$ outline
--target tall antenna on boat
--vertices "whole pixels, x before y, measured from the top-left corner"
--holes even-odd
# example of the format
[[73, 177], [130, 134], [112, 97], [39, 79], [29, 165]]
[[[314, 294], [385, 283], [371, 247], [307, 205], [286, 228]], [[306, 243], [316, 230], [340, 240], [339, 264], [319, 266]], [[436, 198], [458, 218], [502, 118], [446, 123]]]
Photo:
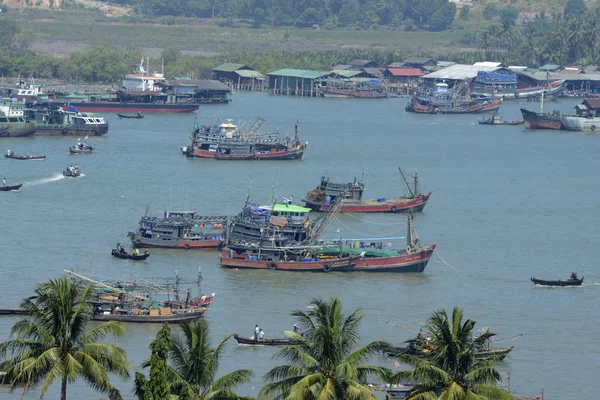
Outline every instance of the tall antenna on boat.
[[252, 180], [250, 178], [250, 183], [249, 183], [247, 195], [246, 200], [244, 206], [244, 208], [248, 206], [251, 193], [251, 184]]
[[544, 113], [543, 112], [543, 108], [544, 96], [544, 90], [542, 90], [541, 97], [540, 114]]
[[364, 182], [365, 168], [363, 164], [361, 179], [361, 183], [365, 183]]
[[415, 171], [414, 180], [414, 196], [418, 196], [419, 194], [419, 189], [418, 184], [419, 186], [418, 170]]

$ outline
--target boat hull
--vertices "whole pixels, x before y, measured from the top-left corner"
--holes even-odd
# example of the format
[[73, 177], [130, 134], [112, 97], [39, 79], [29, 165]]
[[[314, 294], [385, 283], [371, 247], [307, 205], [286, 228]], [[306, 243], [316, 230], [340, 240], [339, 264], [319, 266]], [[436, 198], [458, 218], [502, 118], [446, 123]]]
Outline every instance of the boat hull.
[[256, 153], [230, 154], [219, 154], [213, 151], [207, 151], [196, 149], [189, 150], [186, 148], [182, 148], [182, 152], [189, 157], [222, 160], [298, 160], [303, 158], [305, 147], [301, 145], [299, 148], [291, 150], [284, 150], [265, 153]]
[[108, 133], [108, 124], [104, 124], [92, 127], [85, 128], [74, 126], [50, 125], [39, 124], [35, 133], [35, 136], [99, 136], [104, 135]]
[[294, 345], [299, 342], [289, 339], [285, 338], [277, 338], [256, 340], [253, 338], [249, 338], [241, 337], [236, 333], [233, 338], [240, 344], [250, 345], [267, 346], [279, 346]]
[[557, 280], [546, 280], [536, 279], [532, 277], [531, 280], [534, 284], [534, 285], [547, 286], [563, 287], [570, 286], [578, 286], [582, 285], [584, 278], [579, 279]]
[[18, 191], [22, 186], [22, 184], [17, 184], [19, 185], [1, 186], [0, 187], [0, 191]]
[[[422, 195], [415, 198], [391, 198], [384, 201], [378, 201], [377, 199], [369, 200], [357, 200], [343, 199], [341, 205], [341, 211], [348, 212], [371, 213], [390, 212], [394, 213], [413, 212], [422, 212], [431, 194], [431, 192], [426, 195]], [[303, 200], [313, 211], [322, 212], [326, 212], [331, 210], [333, 206], [330, 204], [317, 203], [305, 200]]]
[[563, 128], [570, 131], [589, 132], [600, 131], [600, 117], [592, 117], [570, 116], [564, 116], [560, 118]]
[[113, 249], [111, 253], [114, 257], [122, 259], [128, 259], [136, 261], [141, 261], [146, 260], [149, 256], [149, 254], [130, 254], [122, 252], [120, 252], [115, 249]]
[[3, 134], [0, 137], [22, 137], [33, 136], [36, 132], [37, 128], [37, 124], [29, 122], [25, 123], [19, 122], [14, 123], [10, 123], [8, 130], [3, 130]]
[[219, 249], [223, 246], [224, 242], [223, 240], [186, 240], [182, 238], [170, 238], [166, 239], [160, 238], [146, 238], [141, 235], [130, 232], [130, 237], [134, 246], [142, 248], [160, 248], [183, 249], [188, 249], [211, 250]]
[[92, 319], [98, 321], [115, 321], [129, 323], [177, 323], [195, 320], [203, 317], [208, 309], [204, 308], [198, 311], [182, 313], [181, 314], [163, 315], [138, 315], [116, 314], [108, 314], [98, 313], [93, 315]]
[[266, 269], [286, 271], [311, 272], [351, 271], [360, 257], [359, 255], [334, 260], [306, 261], [260, 260], [256, 260], [244, 258], [239, 258], [228, 256], [226, 249], [219, 258], [221, 267], [241, 269]]
[[142, 111], [146, 113], [189, 113], [198, 110], [199, 106], [198, 104], [170, 104], [162, 103], [158, 104], [154, 103], [130, 103], [108, 102], [73, 102], [69, 101], [67, 105], [74, 106], [79, 112], [116, 113], [137, 113], [138, 111]]
[[382, 272], [405, 273], [423, 273], [432, 255], [436, 245], [432, 245], [430, 249], [419, 251], [409, 254], [399, 254], [398, 256], [386, 257], [365, 257], [357, 261], [353, 271], [368, 272]]
[[555, 114], [538, 113], [524, 109], [520, 109], [523, 117], [524, 124], [527, 129], [542, 129], [559, 130], [564, 129], [561, 119], [560, 114], [554, 115]]
[[20, 160], [42, 160], [46, 158], [46, 156], [28, 156], [22, 155], [24, 156], [10, 155], [6, 155], [5, 153], [5, 158]]
[[321, 89], [321, 93], [323, 97], [334, 98], [360, 98], [379, 99], [388, 97], [386, 93], [379, 92], [373, 91], [358, 91], [338, 89]]
[[[498, 348], [491, 348], [486, 350], [482, 350], [475, 353], [475, 359], [482, 360], [491, 357], [496, 356], [498, 361], [503, 360], [512, 350], [514, 346]], [[396, 347], [393, 349], [391, 349], [385, 352], [386, 355], [390, 357], [396, 357], [403, 354], [408, 354], [423, 358], [424, 358], [431, 354], [430, 352], [425, 352], [418, 349], [412, 349], [409, 347]]]

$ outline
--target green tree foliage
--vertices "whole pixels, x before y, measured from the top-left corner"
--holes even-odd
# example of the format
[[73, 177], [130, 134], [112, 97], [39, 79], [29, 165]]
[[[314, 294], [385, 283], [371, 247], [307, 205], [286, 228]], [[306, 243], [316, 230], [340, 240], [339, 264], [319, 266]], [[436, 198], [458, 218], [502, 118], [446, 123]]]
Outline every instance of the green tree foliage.
[[470, 319], [463, 322], [463, 310], [459, 307], [455, 307], [450, 319], [445, 310], [434, 312], [425, 325], [425, 329], [430, 335], [434, 349], [428, 358], [422, 358], [407, 354], [400, 355], [401, 362], [410, 365], [414, 369], [399, 372], [393, 375], [389, 379], [391, 383], [408, 383], [416, 385], [406, 398], [407, 400], [436, 399], [444, 399], [465, 400], [483, 398], [493, 400], [515, 399], [508, 392], [493, 385], [501, 380], [500, 373], [491, 366], [492, 362], [497, 361], [498, 355], [481, 360], [475, 359], [475, 352], [484, 347], [495, 334], [487, 332], [482, 334], [474, 331], [475, 321]]
[[266, 376], [266, 380], [270, 382], [261, 390], [259, 398], [272, 399], [302, 399], [306, 400], [327, 399], [378, 399], [363, 382], [370, 376], [386, 377], [390, 371], [382, 367], [363, 365], [370, 358], [390, 345], [384, 342], [372, 342], [364, 347], [356, 348], [359, 340], [358, 327], [363, 315], [356, 310], [347, 316], [343, 314], [341, 302], [336, 297], [329, 300], [314, 299], [311, 304], [314, 308], [307, 313], [298, 309], [292, 313], [298, 319], [303, 335], [292, 332], [285, 332], [294, 339], [299, 341], [299, 345], [287, 346], [276, 352], [275, 356], [288, 360], [290, 364], [274, 367]]
[[147, 382], [143, 374], [136, 372], [135, 381], [135, 392], [139, 399], [148, 400], [159, 400], [168, 398], [170, 391], [170, 387], [166, 379], [167, 373], [167, 361], [168, 353], [171, 343], [171, 334], [169, 326], [165, 323], [150, 346], [151, 354], [150, 363], [150, 376]]
[[406, 6], [405, 15], [413, 20], [418, 28], [436, 31], [446, 29], [451, 25], [454, 20], [456, 13], [456, 4], [443, 0], [406, 0]]
[[139, 400], [152, 400], [167, 399], [170, 392], [181, 400], [215, 400], [220, 399], [237, 400], [250, 399], [245, 397], [238, 396], [233, 390], [236, 386], [248, 382], [252, 376], [252, 372], [248, 370], [237, 370], [217, 378], [218, 368], [224, 345], [231, 337], [231, 335], [222, 340], [216, 348], [211, 347], [210, 332], [207, 322], [202, 320], [182, 325], [182, 335], [171, 338], [169, 327], [165, 324], [151, 345], [152, 354], [150, 360], [144, 363], [143, 367], [150, 367], [150, 380], [146, 380], [143, 374], [137, 372], [135, 382], [135, 393]]
[[488, 3], [484, 8], [482, 12], [482, 16], [487, 20], [491, 20], [495, 18], [498, 14], [498, 10], [496, 4], [494, 3]]
[[30, 31], [23, 30], [17, 22], [8, 18], [0, 18], [0, 50], [2, 48], [15, 51], [22, 51], [27, 49], [31, 44], [33, 40], [33, 33]]
[[564, 8], [563, 17], [567, 20], [573, 17], [576, 18], [582, 18], [587, 11], [587, 7], [584, 0], [568, 0]]
[[470, 16], [470, 12], [468, 11], [471, 9], [467, 6], [463, 6], [460, 11], [459, 18], [464, 21], [468, 21]]
[[515, 25], [517, 20], [519, 16], [519, 11], [514, 5], [510, 5], [500, 10], [499, 10], [498, 14], [500, 17], [501, 22], [504, 28], [507, 29]]
[[55, 280], [51, 280], [36, 287], [34, 296], [26, 298], [21, 305], [27, 317], [17, 322], [11, 329], [12, 340], [0, 344], [0, 369], [7, 372], [3, 382], [11, 385], [11, 389], [21, 388], [25, 391], [37, 384], [43, 382], [40, 396], [44, 397], [47, 390], [57, 379], [61, 382], [61, 400], [66, 400], [67, 386], [81, 376], [94, 389], [109, 394], [110, 399], [121, 399], [120, 393], [110, 382], [108, 373], [115, 373], [124, 378], [129, 377], [130, 366], [123, 350], [115, 345], [98, 343], [109, 334], [119, 337], [126, 332], [121, 323], [111, 321], [96, 326], [86, 332], [86, 327], [91, 315], [91, 308], [88, 302], [91, 297], [91, 287], [80, 289], [70, 280], [64, 277]]

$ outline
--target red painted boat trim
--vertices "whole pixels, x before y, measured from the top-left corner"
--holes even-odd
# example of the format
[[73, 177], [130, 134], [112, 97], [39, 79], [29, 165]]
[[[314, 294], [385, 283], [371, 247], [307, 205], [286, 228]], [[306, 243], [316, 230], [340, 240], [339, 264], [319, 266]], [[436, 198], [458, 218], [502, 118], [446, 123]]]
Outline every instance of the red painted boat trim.
[[298, 261], [292, 261], [252, 260], [244, 258], [230, 257], [224, 250], [219, 258], [221, 267], [251, 269], [268, 269], [288, 271], [301, 271], [324, 272], [330, 272], [327, 270], [334, 270], [342, 268], [350, 268], [354, 265], [360, 257], [359, 255], [338, 259], [333, 261], [329, 260], [311, 261], [304, 262]]
[[122, 113], [143, 111], [147, 113], [189, 113], [198, 110], [199, 105], [195, 104], [164, 104], [142, 103], [95, 102], [73, 102], [67, 101], [64, 103], [73, 106], [79, 111], [84, 112], [111, 113]]
[[[369, 204], [365, 201], [362, 201], [350, 204], [344, 204], [347, 200], [342, 201], [341, 211], [350, 212], [403, 212], [412, 209], [416, 207], [420, 208], [420, 212], [423, 209], [432, 193], [431, 191], [428, 194], [416, 199], [407, 201], [402, 198], [394, 199], [392, 198], [380, 203], [374, 204]], [[333, 207], [330, 205], [322, 205], [318, 210], [324, 212], [329, 210]], [[311, 203], [306, 203], [309, 208]]]

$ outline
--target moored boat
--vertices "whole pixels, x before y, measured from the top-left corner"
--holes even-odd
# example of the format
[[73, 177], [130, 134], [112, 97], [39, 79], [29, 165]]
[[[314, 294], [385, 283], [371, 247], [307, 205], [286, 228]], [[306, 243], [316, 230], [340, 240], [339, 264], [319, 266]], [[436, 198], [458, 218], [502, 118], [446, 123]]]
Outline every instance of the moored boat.
[[191, 145], [180, 148], [183, 154], [189, 157], [214, 159], [219, 160], [295, 160], [302, 159], [306, 149], [306, 143], [300, 143], [298, 123], [295, 124], [295, 138], [283, 137], [277, 133], [265, 134], [257, 134], [253, 128], [247, 133], [236, 131], [223, 134], [219, 131], [215, 132], [205, 128], [197, 126], [192, 136]]
[[418, 172], [414, 176], [414, 187], [411, 188], [402, 170], [399, 168], [400, 173], [409, 191], [409, 195], [393, 198], [382, 197], [375, 199], [362, 200], [362, 197], [365, 183], [356, 181], [342, 184], [330, 182], [329, 178], [324, 176], [321, 179], [320, 185], [314, 189], [309, 191], [303, 201], [306, 206], [317, 212], [325, 212], [332, 209], [332, 201], [338, 198], [341, 198], [340, 210], [347, 212], [361, 212], [365, 213], [372, 212], [421, 212], [427, 203], [432, 193], [424, 194], [420, 193], [418, 185]]
[[146, 313], [134, 314], [132, 310], [120, 310], [116, 313], [105, 312], [93, 314], [92, 319], [96, 321], [113, 321], [135, 323], [179, 323], [203, 318], [208, 310], [208, 308], [202, 308], [194, 310], [173, 310], [167, 307], [161, 308], [163, 309], [150, 310]]
[[299, 343], [291, 339], [285, 338], [271, 338], [255, 339], [252, 337], [242, 337], [235, 333], [233, 338], [240, 344], [250, 345], [269, 346], [280, 346], [293, 345]]
[[119, 118], [122, 119], [140, 119], [144, 118], [144, 115], [139, 112], [138, 113], [134, 115], [130, 115], [122, 114], [118, 113]]
[[150, 216], [147, 209], [145, 215], [141, 218], [138, 229], [134, 232], [129, 231], [128, 236], [135, 247], [150, 248], [211, 249], [218, 249], [224, 245], [224, 234], [229, 216], [199, 216], [193, 211], [165, 211], [163, 218]]
[[[429, 246], [420, 244], [413, 223], [413, 217], [410, 213], [407, 217], [407, 226], [406, 247], [401, 250], [385, 249], [381, 240], [365, 239], [357, 240], [354, 244], [350, 243], [350, 247], [343, 247], [341, 252], [345, 253], [361, 255], [352, 271], [373, 272], [416, 273], [422, 273], [427, 265], [436, 247], [435, 243]], [[335, 251], [339, 252], [339, 247], [336, 251], [332, 246], [328, 248], [315, 250], [314, 252], [318, 257], [323, 258], [329, 256]]]
[[527, 129], [542, 129], [559, 130], [564, 129], [561, 116], [559, 111], [555, 110], [551, 112], [536, 112], [521, 108], [520, 110], [522, 114], [523, 118], [523, 123]]
[[[409, 345], [405, 347], [398, 346], [385, 351], [385, 355], [392, 357], [396, 357], [403, 354], [408, 354], [424, 358], [431, 355], [431, 350], [424, 348]], [[475, 358], [479, 360], [487, 359], [493, 357], [498, 361], [503, 360], [512, 350], [515, 346], [511, 346], [507, 347], [490, 347], [476, 351], [475, 354]]]
[[74, 106], [66, 106], [60, 107], [52, 106], [48, 106], [43, 108], [31, 108], [25, 110], [25, 114], [31, 121], [36, 121], [37, 125], [36, 136], [100, 136], [106, 134], [109, 128], [108, 122], [101, 116], [89, 113], [78, 112]]
[[38, 126], [33, 122], [29, 121], [24, 114], [23, 104], [7, 99], [0, 99], [0, 137], [18, 137], [31, 136], [35, 134]]
[[269, 251], [262, 254], [260, 248], [253, 253], [246, 253], [242, 255], [236, 255], [234, 250], [224, 249], [219, 257], [221, 267], [241, 269], [265, 269], [286, 271], [309, 272], [314, 272], [351, 271], [354, 267], [359, 259], [360, 255], [339, 254], [339, 256], [325, 259], [320, 259], [310, 256], [311, 248], [304, 246], [282, 249], [278, 253], [273, 253], [270, 248]]

